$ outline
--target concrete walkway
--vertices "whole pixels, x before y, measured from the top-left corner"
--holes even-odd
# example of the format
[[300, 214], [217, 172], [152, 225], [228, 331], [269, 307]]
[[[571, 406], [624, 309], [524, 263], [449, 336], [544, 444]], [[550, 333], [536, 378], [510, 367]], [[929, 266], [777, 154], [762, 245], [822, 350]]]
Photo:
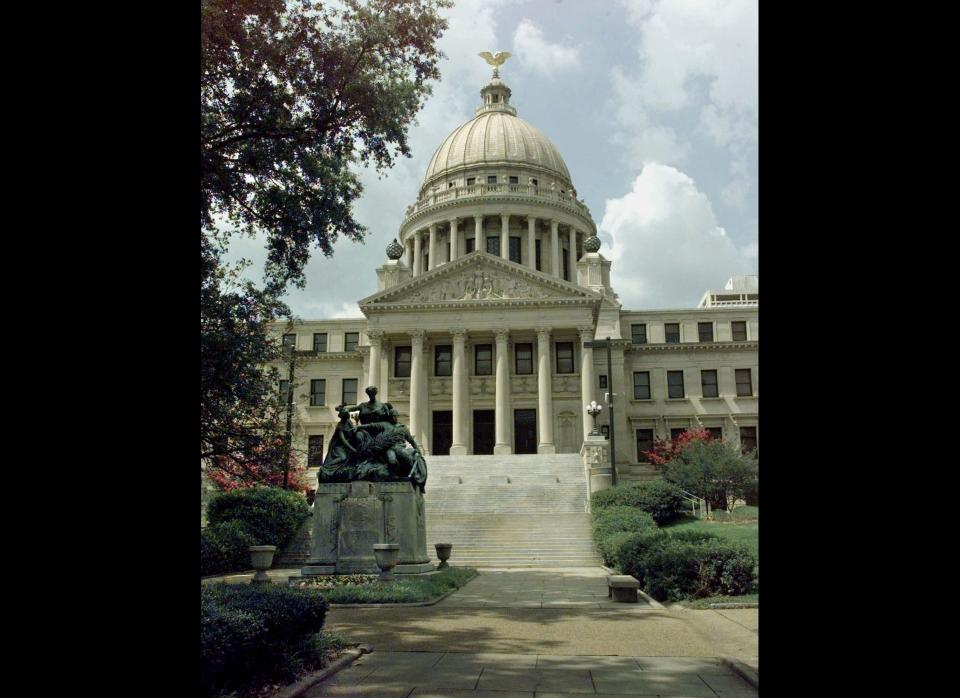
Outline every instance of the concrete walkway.
[[623, 604], [607, 600], [604, 570], [597, 568], [540, 569], [480, 570], [481, 575], [439, 604], [421, 608], [330, 609], [326, 626], [354, 642], [370, 643], [375, 650], [306, 695], [311, 696], [492, 696], [499, 698], [585, 694], [617, 696], [724, 697], [757, 696], [756, 690], [719, 662], [719, 656], [734, 656], [756, 667], [758, 609], [714, 611], [656, 609], [645, 603]]

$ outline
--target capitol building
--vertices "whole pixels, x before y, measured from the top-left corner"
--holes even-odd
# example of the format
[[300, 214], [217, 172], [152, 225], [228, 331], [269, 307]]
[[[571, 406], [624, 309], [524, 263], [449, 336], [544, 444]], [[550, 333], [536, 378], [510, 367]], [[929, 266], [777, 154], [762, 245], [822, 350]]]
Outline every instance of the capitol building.
[[[454, 129], [436, 150], [426, 170], [417, 199], [409, 207], [376, 275], [376, 292], [358, 301], [364, 318], [275, 323], [274, 329], [298, 354], [294, 377], [295, 445], [307, 453], [311, 474], [320, 465], [337, 423], [334, 405], [362, 402], [366, 385], [378, 386], [378, 400], [392, 403], [426, 455], [438, 456], [577, 454], [594, 424], [583, 407], [594, 400], [605, 405], [597, 421], [604, 436], [613, 428], [618, 479], [643, 479], [654, 474], [643, 454], [657, 438], [669, 438], [686, 429], [703, 427], [750, 450], [758, 445], [758, 276], [733, 276], [722, 289], [708, 289], [686, 309], [624, 309], [610, 281], [611, 262], [604, 255], [594, 222], [558, 149], [539, 129], [518, 117], [509, 89], [496, 72], [480, 92], [482, 100], [474, 118]], [[610, 337], [610, 354], [589, 344]], [[604, 397], [614, 394], [613, 425]], [[291, 387], [285, 379], [278, 388], [283, 396]], [[276, 364], [286, 378], [287, 364]]]

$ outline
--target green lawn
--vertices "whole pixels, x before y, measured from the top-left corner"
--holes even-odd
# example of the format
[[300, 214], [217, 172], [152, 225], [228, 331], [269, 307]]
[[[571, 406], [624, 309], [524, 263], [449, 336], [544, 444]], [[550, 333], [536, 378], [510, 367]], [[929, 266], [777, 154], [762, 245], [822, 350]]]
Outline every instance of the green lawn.
[[759, 603], [759, 593], [736, 596], [717, 596], [694, 600], [681, 602], [686, 608], [695, 609], [709, 609], [710, 604], [719, 603]]
[[[741, 507], [733, 511], [734, 517], [732, 522], [714, 521], [708, 521], [687, 517], [677, 522], [665, 525], [664, 530], [679, 530], [685, 528], [709, 532], [727, 540], [745, 544], [759, 559], [758, 538], [758, 507]], [[741, 513], [740, 509], [748, 510]]]

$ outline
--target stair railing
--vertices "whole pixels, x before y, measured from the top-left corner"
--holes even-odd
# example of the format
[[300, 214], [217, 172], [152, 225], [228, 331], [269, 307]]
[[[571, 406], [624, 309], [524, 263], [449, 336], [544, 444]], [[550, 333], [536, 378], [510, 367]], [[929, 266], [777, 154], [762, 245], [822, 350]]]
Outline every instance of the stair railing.
[[[709, 504], [705, 499], [685, 490], [681, 490], [683, 498], [691, 503], [692, 507], [692, 513], [695, 518], [705, 518], [709, 520], [712, 517]], [[699, 508], [699, 516], [698, 513], [698, 506]]]

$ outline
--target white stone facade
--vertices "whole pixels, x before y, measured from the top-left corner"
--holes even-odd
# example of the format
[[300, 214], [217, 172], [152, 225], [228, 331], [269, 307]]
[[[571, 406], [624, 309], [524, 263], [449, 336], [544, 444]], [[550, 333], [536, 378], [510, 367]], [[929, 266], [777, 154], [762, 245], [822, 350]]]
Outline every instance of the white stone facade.
[[[699, 427], [718, 429], [725, 438], [758, 440], [758, 284], [737, 282], [737, 290], [707, 291], [698, 309], [625, 311], [610, 285], [610, 261], [594, 251], [596, 226], [577, 194], [563, 159], [542, 133], [519, 119], [509, 102], [510, 90], [496, 77], [481, 92], [484, 102], [474, 119], [454, 131], [436, 151], [417, 201], [408, 208], [397, 237], [403, 250], [377, 270], [377, 292], [358, 302], [366, 318], [351, 320], [307, 320], [292, 328], [300, 358], [294, 388], [296, 442], [306, 452], [310, 436], [322, 436], [324, 456], [337, 421], [333, 407], [343, 402], [344, 380], [355, 381], [355, 400], [364, 400], [364, 386], [377, 385], [380, 400], [394, 405], [426, 453], [577, 453], [593, 424], [583, 405], [615, 393], [615, 441], [618, 470], [640, 466], [637, 437], [669, 438], [672, 429]], [[613, 339], [610, 372], [605, 351], [584, 346], [585, 341]], [[726, 293], [752, 297], [735, 304], [711, 298]], [[325, 351], [314, 351], [314, 336], [326, 334]], [[345, 350], [348, 332], [357, 334], [357, 348]], [[310, 390], [323, 380], [323, 404]], [[606, 407], [597, 422], [610, 428]]]

